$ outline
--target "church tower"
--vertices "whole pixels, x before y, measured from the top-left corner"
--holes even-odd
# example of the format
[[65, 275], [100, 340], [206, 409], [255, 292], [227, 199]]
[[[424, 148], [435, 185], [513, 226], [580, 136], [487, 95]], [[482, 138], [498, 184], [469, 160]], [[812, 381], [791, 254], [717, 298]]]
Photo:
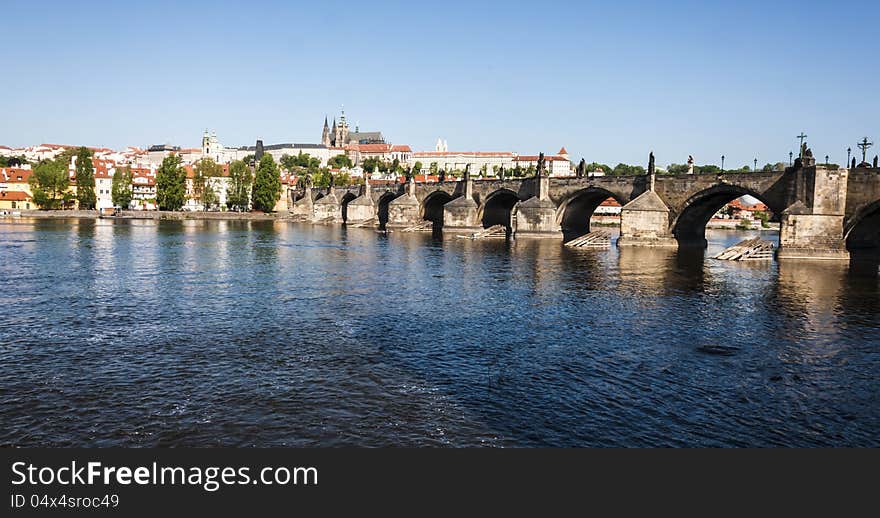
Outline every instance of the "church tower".
[[330, 147], [331, 145], [330, 133], [327, 118], [325, 115], [325, 120], [323, 128], [321, 143], [326, 147]]
[[335, 144], [337, 147], [345, 145], [349, 142], [349, 127], [345, 117], [344, 108], [343, 106], [341, 113], [340, 121], [337, 125], [334, 118]]

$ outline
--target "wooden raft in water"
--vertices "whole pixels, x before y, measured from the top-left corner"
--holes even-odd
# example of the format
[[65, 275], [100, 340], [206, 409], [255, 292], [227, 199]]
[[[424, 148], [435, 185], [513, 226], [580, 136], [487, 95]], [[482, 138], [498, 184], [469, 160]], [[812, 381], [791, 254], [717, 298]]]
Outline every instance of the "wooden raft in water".
[[757, 237], [755, 238], [742, 241], [724, 250], [713, 257], [714, 259], [734, 261], [759, 260], [769, 260], [773, 258], [774, 254], [774, 246], [771, 242], [762, 240]]
[[598, 248], [605, 249], [610, 248], [611, 236], [611, 232], [604, 230], [597, 230], [571, 240], [565, 243], [565, 246], [583, 248]]
[[401, 232], [431, 232], [433, 229], [433, 221], [425, 221], [413, 226], [402, 229]]
[[460, 238], [478, 239], [495, 238], [507, 238], [507, 231], [505, 226], [498, 224], [469, 235], [459, 235]]

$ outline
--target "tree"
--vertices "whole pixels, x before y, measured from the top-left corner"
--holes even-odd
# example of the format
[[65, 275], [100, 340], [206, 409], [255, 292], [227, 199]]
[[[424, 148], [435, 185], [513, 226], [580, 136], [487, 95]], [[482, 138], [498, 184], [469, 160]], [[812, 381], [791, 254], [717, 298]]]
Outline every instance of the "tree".
[[372, 174], [376, 168], [376, 163], [375, 159], [371, 158], [367, 158], [362, 162], [362, 167], [367, 174]]
[[87, 148], [81, 147], [76, 151], [76, 155], [75, 177], [77, 185], [77, 191], [76, 195], [80, 209], [89, 210], [94, 210], [97, 202], [96, 197], [95, 188], [94, 167], [91, 158], [93, 153]]
[[430, 173], [433, 177], [438, 175], [438, 163], [436, 162], [431, 162], [429, 167]]
[[347, 155], [343, 154], [339, 154], [331, 158], [328, 162], [328, 166], [338, 169], [347, 168], [351, 168], [353, 165], [351, 159]]
[[158, 205], [160, 210], [180, 210], [186, 202], [186, 172], [181, 164], [182, 160], [180, 156], [175, 153], [164, 158], [156, 174], [157, 199]]
[[714, 173], [720, 173], [721, 169], [717, 165], [711, 164], [707, 164], [705, 165], [695, 166], [695, 173], [709, 174]]
[[114, 206], [121, 207], [125, 209], [129, 208], [132, 197], [132, 184], [133, 176], [129, 165], [116, 168], [112, 178], [112, 186], [111, 195]]
[[36, 166], [29, 180], [31, 190], [34, 202], [42, 209], [61, 209], [65, 202], [70, 199], [69, 184], [68, 163], [60, 160], [44, 161]]
[[206, 189], [211, 189], [211, 178], [222, 176], [222, 167], [210, 158], [203, 158], [197, 162], [193, 170], [193, 185], [192, 189], [193, 199], [203, 205], [204, 210], [208, 210], [209, 201], [216, 202], [216, 194], [212, 191], [211, 195], [214, 199], [210, 200], [206, 200]]
[[486, 177], [488, 168], [487, 164], [484, 163], [481, 167], [480, 170], [480, 176], [482, 177]]
[[418, 174], [421, 174], [421, 172], [423, 165], [420, 161], [416, 161], [412, 167], [411, 171], [410, 172], [410, 176], [414, 176]]
[[603, 171], [606, 174], [612, 174], [612, 168], [608, 165], [595, 162], [591, 162], [593, 163], [585, 164], [585, 173], [593, 172], [599, 170]]
[[615, 166], [611, 172], [611, 174], [616, 175], [643, 175], [646, 173], [645, 169], [641, 166], [636, 166], [620, 163]]
[[251, 186], [254, 179], [249, 166], [243, 161], [233, 161], [229, 166], [230, 182], [229, 187], [227, 190], [227, 206], [232, 209], [238, 211], [244, 211], [249, 210]]
[[253, 204], [255, 209], [265, 212], [271, 212], [280, 197], [282, 187], [277, 165], [271, 155], [265, 153], [260, 160], [255, 175], [253, 190]]
[[202, 194], [202, 202], [204, 210], [207, 211], [216, 206], [219, 202], [219, 197], [214, 186], [214, 177], [207, 177]]

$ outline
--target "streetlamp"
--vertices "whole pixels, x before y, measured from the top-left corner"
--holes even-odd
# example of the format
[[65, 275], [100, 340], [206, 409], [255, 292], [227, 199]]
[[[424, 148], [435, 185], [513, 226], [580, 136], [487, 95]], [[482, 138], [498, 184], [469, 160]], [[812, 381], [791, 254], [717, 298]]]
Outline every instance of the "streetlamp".
[[789, 157], [789, 164], [791, 167], [792, 163], [793, 151], [792, 153], [790, 150]]
[[757, 158], [755, 158], [754, 161], [754, 171], [757, 171]]
[[850, 165], [851, 153], [851, 147], [848, 147], [847, 150], [847, 156], [846, 167], [849, 167]]
[[724, 170], [724, 165], [725, 157], [723, 154], [721, 157], [721, 171], [723, 174]]
[[826, 166], [829, 165], [829, 155], [826, 155], [825, 158], [825, 164]]

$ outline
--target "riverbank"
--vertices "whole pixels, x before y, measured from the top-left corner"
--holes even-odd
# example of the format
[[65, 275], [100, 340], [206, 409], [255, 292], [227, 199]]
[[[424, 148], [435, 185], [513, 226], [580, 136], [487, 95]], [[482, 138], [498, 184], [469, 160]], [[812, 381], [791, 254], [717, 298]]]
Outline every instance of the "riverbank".
[[[177, 211], [121, 211], [118, 216], [103, 216], [108, 219], [135, 219], [158, 220], [274, 220], [288, 217], [282, 213], [275, 214], [235, 212], [199, 212]], [[14, 213], [0, 215], [0, 217], [10, 218], [15, 217], [51, 219], [74, 218], [91, 218], [96, 219], [101, 217], [98, 211], [80, 210], [21, 210]]]

